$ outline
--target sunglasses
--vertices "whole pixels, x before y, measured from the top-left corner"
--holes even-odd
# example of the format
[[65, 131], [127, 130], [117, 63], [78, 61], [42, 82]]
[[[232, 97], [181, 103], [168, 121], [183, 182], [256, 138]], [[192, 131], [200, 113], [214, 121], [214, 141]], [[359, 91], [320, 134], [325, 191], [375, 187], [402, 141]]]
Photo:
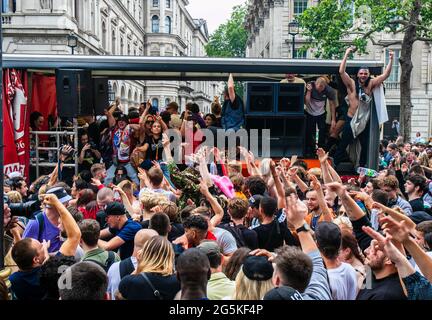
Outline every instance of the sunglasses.
[[146, 121], [145, 124], [152, 124], [155, 122], [153, 121]]

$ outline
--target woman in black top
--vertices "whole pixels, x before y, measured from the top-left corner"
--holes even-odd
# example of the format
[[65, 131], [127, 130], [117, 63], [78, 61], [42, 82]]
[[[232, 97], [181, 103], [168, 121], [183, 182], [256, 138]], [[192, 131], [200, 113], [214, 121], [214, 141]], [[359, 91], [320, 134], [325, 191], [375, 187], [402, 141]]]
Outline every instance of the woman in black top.
[[119, 285], [119, 297], [128, 300], [173, 300], [176, 295], [180, 290], [180, 284], [174, 272], [174, 258], [175, 256], [172, 244], [166, 238], [159, 236], [155, 236], [144, 244], [141, 255], [138, 258], [138, 266], [136, 271], [132, 274], [122, 279]]

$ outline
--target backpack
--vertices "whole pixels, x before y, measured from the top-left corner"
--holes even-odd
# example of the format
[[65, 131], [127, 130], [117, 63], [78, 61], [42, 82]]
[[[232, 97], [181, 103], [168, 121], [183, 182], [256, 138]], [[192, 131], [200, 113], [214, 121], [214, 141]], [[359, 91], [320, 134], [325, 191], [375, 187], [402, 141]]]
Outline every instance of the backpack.
[[42, 235], [44, 228], [44, 223], [43, 212], [40, 213], [35, 216], [37, 217], [35, 217], [38, 223], [38, 241], [42, 242]]
[[135, 269], [135, 268], [130, 257], [126, 259], [121, 261], [119, 265], [119, 271], [121, 280], [122, 279], [126, 276], [131, 274]]
[[90, 259], [86, 259], [85, 261], [93, 262], [101, 267], [106, 271], [104, 272], [108, 272], [108, 271], [111, 266], [115, 261], [115, 253], [112, 251], [108, 251], [108, 257], [105, 263], [106, 264], [103, 264], [97, 261]]
[[230, 232], [236, 240], [237, 248], [245, 247], [247, 246], [241, 228], [235, 225], [231, 222], [223, 225], [220, 225], [220, 227]]

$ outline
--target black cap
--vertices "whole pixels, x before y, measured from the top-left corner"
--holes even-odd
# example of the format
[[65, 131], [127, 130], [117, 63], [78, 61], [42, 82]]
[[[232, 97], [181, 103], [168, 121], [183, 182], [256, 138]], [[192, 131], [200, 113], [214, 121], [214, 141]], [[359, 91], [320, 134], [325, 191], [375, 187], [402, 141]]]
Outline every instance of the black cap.
[[107, 216], [112, 215], [125, 215], [126, 213], [126, 211], [124, 205], [118, 202], [112, 202], [108, 204], [105, 209], [105, 212]]
[[265, 198], [261, 195], [256, 194], [258, 195], [253, 195], [253, 196], [249, 198], [248, 203], [249, 201], [249, 206], [252, 208], [257, 208], [258, 210], [260, 203], [261, 199], [263, 198]]
[[324, 221], [318, 224], [316, 228], [315, 233], [316, 240], [320, 249], [324, 249], [328, 248], [329, 249], [333, 248], [337, 249], [340, 248], [342, 239], [341, 232], [339, 226], [332, 222]]
[[264, 300], [303, 300], [303, 298], [301, 294], [296, 290], [288, 286], [283, 286], [275, 288], [274, 288], [266, 293], [263, 299]]
[[243, 264], [243, 272], [247, 278], [251, 280], [264, 281], [271, 279], [273, 275], [273, 267], [271, 262], [269, 262], [267, 257], [261, 256], [247, 256]]

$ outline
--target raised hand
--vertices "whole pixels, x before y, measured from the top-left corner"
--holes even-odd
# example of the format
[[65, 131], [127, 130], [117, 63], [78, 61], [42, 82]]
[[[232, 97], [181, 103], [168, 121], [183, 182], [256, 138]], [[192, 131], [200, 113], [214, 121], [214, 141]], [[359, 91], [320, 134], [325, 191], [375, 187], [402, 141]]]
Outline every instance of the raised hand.
[[325, 185], [329, 191], [336, 193], [338, 196], [342, 195], [345, 191], [346, 190], [344, 186], [341, 183], [337, 182], [332, 182]]
[[305, 204], [298, 199], [294, 194], [291, 194], [288, 198], [287, 196], [286, 207], [287, 221], [293, 225], [296, 229], [302, 226], [305, 222], [305, 218], [308, 213], [308, 210]]
[[376, 247], [383, 251], [388, 258], [394, 262], [399, 261], [403, 257], [400, 251], [394, 245], [391, 240], [393, 239], [391, 235], [387, 233], [385, 237], [379, 233], [374, 230], [370, 227], [363, 226], [362, 228], [364, 232], [374, 239], [371, 243], [372, 250], [376, 250]]
[[321, 189], [321, 185], [316, 176], [312, 174], [310, 176], [311, 187], [316, 191], [319, 191]]
[[409, 237], [410, 233], [405, 221], [398, 222], [393, 218], [390, 216], [385, 216], [378, 220], [379, 221], [384, 232], [389, 234], [393, 237], [392, 238], [401, 243], [402, 243], [410, 238]]
[[45, 194], [43, 198], [43, 203], [46, 205], [51, 206], [55, 206], [61, 203], [55, 194]]
[[318, 148], [316, 152], [317, 155], [319, 159], [320, 163], [325, 163], [323, 162], [327, 161], [328, 157], [328, 153], [326, 153], [324, 149], [320, 148]]

